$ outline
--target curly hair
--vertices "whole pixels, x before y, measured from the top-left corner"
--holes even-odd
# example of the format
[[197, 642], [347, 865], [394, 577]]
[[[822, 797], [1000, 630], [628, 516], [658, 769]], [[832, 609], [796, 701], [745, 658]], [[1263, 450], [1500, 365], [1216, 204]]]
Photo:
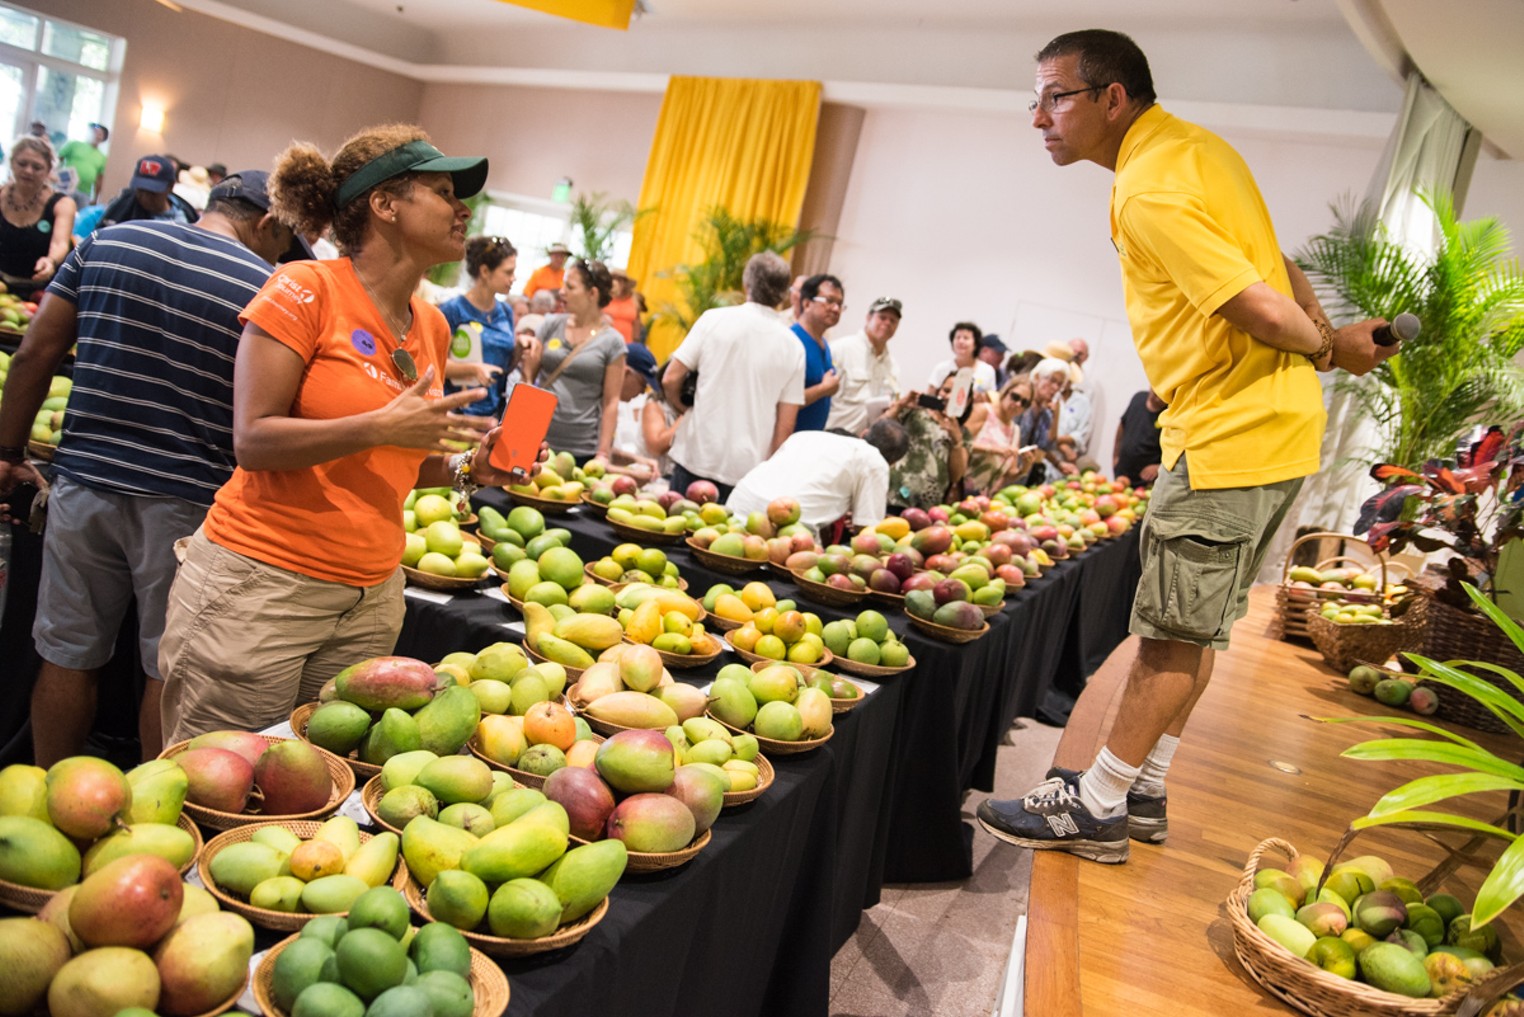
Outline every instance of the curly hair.
[[474, 236], [467, 241], [465, 256], [467, 274], [474, 281], [478, 279], [482, 269], [486, 268], [489, 272], [494, 271], [506, 260], [517, 255], [517, 249], [504, 237]]
[[[318, 234], [331, 227], [334, 242], [346, 256], [358, 252], [371, 218], [368, 201], [355, 200], [336, 210], [335, 199], [341, 184], [372, 159], [415, 140], [431, 140], [421, 128], [407, 124], [388, 124], [364, 129], [347, 139], [330, 161], [311, 143], [295, 142], [278, 156], [268, 184], [275, 216], [305, 235]], [[408, 193], [418, 175], [406, 172], [372, 187], [400, 197]]]
[[597, 293], [598, 307], [605, 308], [612, 299], [612, 275], [602, 261], [589, 261], [578, 258], [569, 268], [577, 272], [584, 287], [593, 290]]

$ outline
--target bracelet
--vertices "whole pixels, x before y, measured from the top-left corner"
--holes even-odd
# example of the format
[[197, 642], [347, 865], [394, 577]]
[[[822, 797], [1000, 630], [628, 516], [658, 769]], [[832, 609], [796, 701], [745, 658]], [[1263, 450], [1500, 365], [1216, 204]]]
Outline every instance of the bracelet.
[[473, 494], [479, 489], [479, 485], [473, 482], [471, 478], [475, 454], [474, 450], [470, 452], [459, 453], [448, 458], [447, 462], [452, 474], [452, 483], [453, 489], [461, 494], [468, 501]]
[[7, 446], [0, 446], [0, 461], [13, 464], [18, 464], [25, 460], [27, 450], [25, 447]]
[[1329, 323], [1322, 319], [1312, 319], [1322, 338], [1322, 343], [1316, 352], [1304, 355], [1316, 368], [1318, 364], [1331, 354], [1335, 341], [1334, 331]]

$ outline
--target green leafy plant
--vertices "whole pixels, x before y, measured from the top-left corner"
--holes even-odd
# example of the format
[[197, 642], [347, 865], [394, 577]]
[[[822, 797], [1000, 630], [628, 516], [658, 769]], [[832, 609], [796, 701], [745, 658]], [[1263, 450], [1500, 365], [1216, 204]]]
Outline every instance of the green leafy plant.
[[1380, 428], [1386, 448], [1374, 451], [1373, 460], [1415, 469], [1426, 461], [1453, 455], [1456, 440], [1485, 414], [1511, 419], [1524, 411], [1524, 379], [1511, 361], [1524, 347], [1524, 275], [1511, 251], [1509, 230], [1491, 216], [1461, 223], [1449, 195], [1424, 197], [1435, 216], [1439, 237], [1432, 255], [1419, 254], [1390, 236], [1369, 207], [1334, 206], [1335, 227], [1309, 241], [1296, 257], [1336, 322], [1377, 316], [1389, 319], [1406, 310], [1419, 316], [1423, 331], [1365, 378], [1345, 382]]
[[[1347, 758], [1378, 761], [1423, 761], [1457, 768], [1457, 772], [1433, 774], [1409, 781], [1384, 794], [1366, 815], [1350, 824], [1354, 830], [1393, 825], [1433, 829], [1452, 828], [1508, 842], [1478, 891], [1473, 912], [1475, 925], [1485, 925], [1524, 895], [1524, 837], [1500, 826], [1428, 807], [1461, 796], [1486, 792], [1524, 792], [1524, 766], [1501, 757], [1473, 741], [1437, 725], [1409, 717], [1383, 717], [1321, 718], [1329, 723], [1373, 723], [1397, 725], [1431, 733], [1436, 738], [1381, 738], [1358, 743], [1341, 753]], [[1488, 672], [1524, 695], [1524, 677], [1499, 665], [1477, 661], [1439, 662], [1411, 652], [1406, 657], [1421, 667], [1424, 681], [1441, 684], [1471, 697], [1500, 719], [1517, 736], [1524, 740], [1524, 704], [1499, 685], [1471, 672]], [[1472, 585], [1465, 589], [1475, 604], [1524, 652], [1524, 630]]]
[[613, 251], [614, 236], [654, 209], [636, 209], [628, 200], [609, 200], [605, 192], [595, 192], [591, 194], [579, 193], [572, 202], [569, 218], [582, 257], [588, 260], [608, 261]]
[[713, 308], [738, 304], [744, 300], [742, 277], [746, 262], [755, 254], [766, 251], [782, 254], [814, 238], [813, 230], [798, 230], [763, 219], [741, 220], [720, 206], [709, 209], [693, 236], [704, 252], [704, 259], [695, 265], [681, 264], [662, 274], [676, 281], [682, 302], [663, 304], [655, 313], [658, 320], [675, 325], [685, 334], [701, 314]]

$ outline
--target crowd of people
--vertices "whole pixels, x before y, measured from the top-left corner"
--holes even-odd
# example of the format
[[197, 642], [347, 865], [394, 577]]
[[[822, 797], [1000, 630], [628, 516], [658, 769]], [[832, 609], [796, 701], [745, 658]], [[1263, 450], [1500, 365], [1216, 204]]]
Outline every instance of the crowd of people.
[[[267, 171], [185, 166], [171, 154], [141, 155], [121, 192], [98, 195], [106, 128], [92, 125], [92, 138], [56, 152], [45, 133], [22, 136], [9, 151], [9, 179], [0, 189], [0, 267], [7, 287], [40, 303], [12, 361], [0, 413], [0, 500], [29, 485], [50, 492], [34, 639], [43, 662], [33, 693], [33, 748], [43, 764], [80, 751], [93, 721], [97, 673], [111, 656], [127, 606], [135, 601], [146, 690], [138, 723], [144, 753], [214, 727], [260, 728], [281, 719], [345, 663], [390, 651], [401, 623], [401, 502], [413, 487], [506, 483], [481, 454], [454, 452], [456, 442], [490, 446], [513, 384], [538, 385], [558, 398], [547, 447], [678, 490], [707, 479], [735, 511], [750, 511], [785, 493], [801, 500], [805, 521], [820, 530], [873, 523], [887, 514], [1086, 469], [1093, 425], [1083, 339], [1016, 353], [969, 321], [951, 327], [949, 353], [920, 389], [903, 384], [892, 346], [905, 310], [898, 298], [872, 300], [861, 328], [838, 336], [846, 286], [829, 272], [796, 277], [777, 253], [757, 253], [744, 268], [744, 302], [704, 312], [664, 365], [651, 353], [636, 279], [554, 243], [518, 290], [520, 252], [506, 236], [466, 236], [471, 214], [462, 201], [485, 184], [486, 160], [443, 156], [417, 127], [392, 125], [359, 132], [330, 157], [295, 144]], [[49, 475], [26, 457], [31, 422], [71, 349], [74, 389]], [[1149, 401], [1123, 418], [1117, 452], [1147, 482]], [[460, 261], [462, 286], [441, 293], [424, 280], [431, 267]]]

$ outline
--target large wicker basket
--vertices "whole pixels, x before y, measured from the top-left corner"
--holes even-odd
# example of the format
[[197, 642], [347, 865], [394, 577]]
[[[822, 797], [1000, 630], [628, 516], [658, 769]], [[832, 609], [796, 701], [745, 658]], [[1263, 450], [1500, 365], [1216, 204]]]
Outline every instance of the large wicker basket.
[[1346, 597], [1350, 591], [1293, 586], [1288, 573], [1294, 567], [1298, 550], [1312, 540], [1337, 540], [1365, 551], [1365, 560], [1347, 555], [1337, 555], [1320, 560], [1313, 567], [1320, 571], [1344, 564], [1353, 565], [1368, 571], [1379, 569], [1378, 590], [1383, 595], [1387, 587], [1387, 557], [1370, 550], [1368, 544], [1358, 536], [1328, 531], [1306, 533], [1297, 539], [1288, 550], [1283, 565], [1282, 580], [1277, 592], [1276, 601], [1281, 639], [1311, 639], [1308, 623], [1325, 601]]
[[[1460, 609], [1435, 598], [1432, 590], [1425, 589], [1410, 614], [1417, 613], [1421, 626], [1421, 638], [1417, 646], [1418, 654], [1440, 661], [1478, 661], [1502, 666], [1518, 674], [1524, 674], [1524, 657], [1505, 634], [1484, 615]], [[1498, 717], [1469, 695], [1438, 683], [1428, 683], [1438, 697], [1438, 716], [1443, 719], [1492, 733], [1508, 733], [1509, 729]], [[1524, 695], [1511, 683], [1492, 673], [1483, 671], [1477, 674], [1514, 698], [1524, 701]]]
[[1381, 665], [1398, 652], [1415, 649], [1423, 637], [1423, 621], [1410, 615], [1381, 624], [1340, 624], [1309, 611], [1306, 621], [1309, 636], [1330, 667], [1342, 673], [1347, 673], [1359, 663], [1366, 662]]
[[[1515, 968], [1500, 968], [1497, 975], [1480, 982], [1469, 992], [1457, 992], [1439, 999], [1421, 999], [1402, 996], [1333, 974], [1293, 954], [1263, 932], [1249, 919], [1247, 906], [1262, 855], [1271, 848], [1293, 861], [1298, 853], [1294, 846], [1283, 840], [1272, 838], [1264, 840], [1250, 853], [1239, 881], [1225, 903], [1233, 935], [1234, 951], [1244, 968], [1262, 987], [1297, 1010], [1318, 1017], [1446, 1017], [1460, 1013], [1464, 1002], [1489, 997], [1496, 999], [1500, 990], [1513, 984], [1519, 974]], [[1429, 876], [1444, 872], [1442, 867]]]

